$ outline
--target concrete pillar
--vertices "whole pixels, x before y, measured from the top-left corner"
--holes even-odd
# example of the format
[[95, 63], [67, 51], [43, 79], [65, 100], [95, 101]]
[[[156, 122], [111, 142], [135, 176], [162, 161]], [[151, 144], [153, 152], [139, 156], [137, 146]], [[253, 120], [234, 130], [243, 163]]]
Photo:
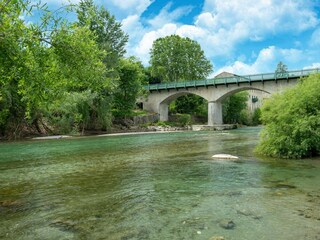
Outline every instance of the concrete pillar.
[[214, 101], [212, 102], [208, 102], [208, 125], [211, 126], [215, 125], [219, 125], [223, 124], [222, 115], [222, 106], [221, 102], [218, 102]]
[[168, 104], [164, 103], [161, 103], [159, 106], [160, 121], [168, 121]]

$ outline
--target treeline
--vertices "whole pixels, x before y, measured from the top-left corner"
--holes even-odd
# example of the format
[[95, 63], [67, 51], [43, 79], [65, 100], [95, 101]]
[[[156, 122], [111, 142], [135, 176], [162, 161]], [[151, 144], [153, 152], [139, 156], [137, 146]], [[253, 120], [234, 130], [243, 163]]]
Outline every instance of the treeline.
[[[53, 12], [49, 11], [46, 6], [23, 0], [0, 1], [0, 135], [10, 138], [17, 138], [28, 132], [49, 133], [59, 133], [82, 132], [86, 129], [98, 129], [105, 130], [109, 128], [111, 124], [113, 110], [122, 115], [127, 115], [135, 105], [136, 96], [140, 94], [145, 80], [145, 72], [141, 63], [135, 58], [124, 58], [125, 46], [129, 38], [121, 29], [121, 25], [105, 8], [95, 6], [92, 0], [82, 0], [78, 5], [64, 8], [60, 11], [74, 11], [77, 15], [77, 21], [69, 23], [59, 15], [59, 11]], [[36, 11], [41, 17], [37, 23], [26, 23], [21, 18], [31, 14]]]
[[[36, 4], [30, 0], [9, 0], [0, 2], [0, 137], [15, 139], [31, 133], [50, 134], [83, 133], [87, 130], [109, 130], [115, 118], [124, 118], [133, 115], [137, 97], [145, 94], [143, 85], [150, 83], [206, 79], [213, 70], [213, 66], [206, 57], [199, 43], [191, 39], [173, 35], [157, 39], [153, 44], [150, 54], [150, 67], [144, 67], [140, 61], [134, 57], [125, 57], [125, 48], [129, 36], [121, 30], [121, 25], [105, 8], [95, 5], [92, 0], [81, 0], [78, 5], [67, 6], [53, 12], [48, 10], [46, 5]], [[186, 114], [207, 120], [207, 102], [201, 97], [194, 95], [188, 95], [176, 99], [170, 106], [170, 112], [174, 114]], [[242, 94], [230, 97], [224, 104], [224, 119], [226, 123], [231, 122], [245, 123], [243, 115], [234, 115], [244, 109], [246, 100]], [[36, 23], [25, 22], [23, 18], [34, 13], [40, 17]], [[77, 15], [76, 21], [68, 22], [65, 17], [66, 11]]]

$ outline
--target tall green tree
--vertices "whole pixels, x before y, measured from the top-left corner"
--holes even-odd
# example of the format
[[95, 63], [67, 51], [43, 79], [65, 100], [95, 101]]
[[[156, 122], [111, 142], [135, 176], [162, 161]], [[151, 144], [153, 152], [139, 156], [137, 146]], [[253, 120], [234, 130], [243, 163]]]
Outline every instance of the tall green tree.
[[144, 69], [142, 63], [133, 57], [129, 58], [124, 58], [120, 60], [120, 63], [118, 68], [119, 76], [118, 84], [118, 88], [115, 93], [114, 98], [114, 104], [115, 112], [117, 116], [125, 117], [131, 114], [132, 110], [134, 109], [137, 97], [143, 94], [143, 84], [145, 84], [146, 77], [144, 73]]
[[[103, 109], [99, 104], [104, 101], [100, 94], [113, 85], [106, 77], [106, 68], [103, 62], [106, 52], [101, 50], [96, 43], [94, 33], [85, 26], [81, 27], [74, 24], [69, 24], [54, 17], [46, 8], [39, 24], [26, 24], [20, 19], [20, 15], [25, 15], [32, 4], [27, 1], [0, 1], [0, 91], [0, 128], [2, 135], [16, 137], [27, 128], [33, 128], [37, 131], [41, 131], [40, 123], [50, 123], [50, 116], [60, 116], [58, 112], [51, 107], [62, 101], [68, 93], [76, 92], [85, 95], [89, 91], [97, 94], [96, 105], [89, 111], [97, 113], [96, 109]], [[84, 115], [78, 114], [78, 122], [85, 123], [79, 117], [85, 119]], [[40, 11], [42, 6], [36, 6]], [[45, 117], [49, 120], [43, 122]]]
[[151, 72], [152, 76], [161, 79], [162, 82], [170, 82], [177, 81], [194, 80], [205, 79], [212, 71], [212, 65], [209, 60], [205, 57], [204, 53], [199, 43], [189, 38], [184, 38], [177, 35], [172, 35], [162, 38], [160, 38], [154, 41], [151, 51], [150, 66], [151, 64]]
[[282, 62], [280, 61], [277, 65], [275, 72], [276, 77], [282, 77], [287, 76], [287, 74], [288, 70], [287, 65], [286, 65]]
[[315, 74], [303, 79], [296, 86], [282, 94], [273, 95], [270, 99], [265, 102], [262, 108], [262, 113], [261, 118], [265, 127], [262, 132], [260, 142], [257, 151], [265, 155], [276, 157], [291, 158], [297, 158], [310, 157], [320, 155], [320, 83], [320, 74]]
[[[121, 28], [121, 23], [116, 21], [115, 17], [108, 12], [103, 6], [99, 7], [94, 4], [93, 0], [81, 0], [76, 10], [78, 19], [78, 26], [88, 26], [91, 31], [96, 35], [96, 41], [101, 49], [106, 51], [108, 54], [104, 57], [104, 62], [109, 71], [117, 67], [119, 61], [124, 55], [126, 51], [125, 46], [128, 40], [128, 35], [123, 32]], [[114, 77], [115, 72], [113, 72]], [[112, 74], [112, 72], [109, 73]]]
[[[213, 67], [209, 60], [205, 56], [200, 44], [189, 38], [184, 38], [177, 35], [173, 35], [157, 39], [153, 44], [151, 51], [150, 65], [151, 71], [151, 76], [163, 82], [168, 82], [205, 79], [212, 71]], [[194, 95], [184, 96], [177, 99], [171, 106], [174, 106], [174, 111], [181, 113], [197, 113], [202, 112], [204, 101], [201, 97]]]

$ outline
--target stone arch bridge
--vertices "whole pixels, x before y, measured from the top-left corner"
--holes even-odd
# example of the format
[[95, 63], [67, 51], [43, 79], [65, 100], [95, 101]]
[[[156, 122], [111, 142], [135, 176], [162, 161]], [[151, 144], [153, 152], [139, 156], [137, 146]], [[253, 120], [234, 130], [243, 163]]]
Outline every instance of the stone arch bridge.
[[168, 107], [170, 102], [181, 96], [189, 94], [194, 94], [202, 97], [208, 101], [208, 125], [210, 126], [223, 124], [222, 115], [222, 101], [229, 96], [235, 93], [246, 90], [259, 90], [271, 94], [280, 92], [296, 84], [299, 78], [306, 76], [310, 74], [320, 72], [320, 69], [305, 69], [307, 70], [290, 71], [283, 73], [271, 73], [242, 76], [238, 76], [234, 75], [229, 77], [181, 82], [177, 82], [158, 84], [154, 84], [145, 86], [145, 89], [149, 91], [149, 95], [142, 101], [144, 110], [151, 111], [159, 114], [161, 122], [168, 120]]

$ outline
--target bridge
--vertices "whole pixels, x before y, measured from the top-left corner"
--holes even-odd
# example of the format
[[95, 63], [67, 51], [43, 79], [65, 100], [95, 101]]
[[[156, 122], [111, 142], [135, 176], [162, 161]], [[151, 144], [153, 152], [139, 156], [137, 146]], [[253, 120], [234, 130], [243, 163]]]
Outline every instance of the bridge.
[[202, 97], [208, 101], [208, 125], [210, 126], [223, 124], [222, 115], [222, 103], [224, 99], [238, 92], [246, 90], [259, 90], [271, 94], [281, 92], [295, 85], [300, 78], [315, 73], [319, 73], [320, 69], [309, 69], [293, 71], [288, 71], [281, 73], [268, 73], [252, 75], [240, 76], [235, 75], [228, 77], [215, 78], [211, 79], [199, 80], [180, 82], [175, 82], [155, 84], [145, 86], [145, 90], [149, 91], [149, 95], [142, 101], [144, 110], [151, 111], [159, 114], [161, 121], [168, 121], [168, 107], [171, 102], [181, 96], [189, 94], [194, 94]]

